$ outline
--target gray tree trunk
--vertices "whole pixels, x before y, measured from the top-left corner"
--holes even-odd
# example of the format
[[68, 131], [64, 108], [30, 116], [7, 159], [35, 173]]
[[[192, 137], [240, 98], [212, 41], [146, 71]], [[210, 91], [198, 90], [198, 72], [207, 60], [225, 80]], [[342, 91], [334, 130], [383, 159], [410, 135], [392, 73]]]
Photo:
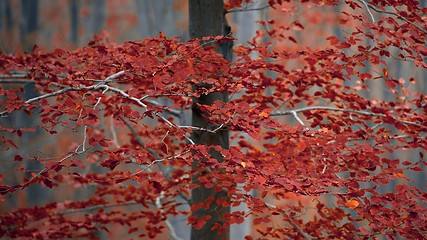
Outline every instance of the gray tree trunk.
[[70, 4], [69, 9], [70, 7], [70, 41], [74, 44], [78, 44], [79, 42], [79, 36], [78, 32], [79, 22], [79, 9], [80, 9], [78, 0], [72, 0], [68, 3]]
[[106, 0], [94, 0], [91, 4], [91, 14], [87, 17], [86, 21], [87, 25], [86, 32], [86, 42], [92, 39], [94, 34], [98, 34], [105, 26], [106, 12]]
[[[224, 5], [222, 0], [189, 0], [189, 28], [190, 38], [201, 38], [204, 36], [226, 35], [231, 31], [226, 22], [224, 14]], [[222, 216], [230, 211], [230, 207], [223, 207], [217, 204], [214, 200], [209, 209], [202, 209], [192, 212], [192, 216], [196, 216], [200, 218], [209, 214], [211, 217], [202, 229], [198, 230], [192, 228], [191, 235], [191, 239], [195, 240], [204, 239], [229, 239], [229, 229], [224, 233], [219, 235], [217, 230], [211, 230], [212, 226], [216, 223], [222, 224]], [[225, 102], [228, 100], [228, 94], [215, 92], [207, 95], [203, 95], [198, 98], [193, 98], [192, 121], [192, 125], [196, 127], [211, 128], [213, 124], [204, 119], [201, 112], [196, 105], [198, 103], [206, 105], [211, 105], [214, 101], [219, 100]], [[220, 131], [214, 134], [203, 131], [194, 131], [192, 137], [196, 144], [214, 145], [218, 145], [224, 148], [229, 148], [229, 140], [228, 131]], [[208, 197], [213, 196], [217, 199], [222, 198], [228, 198], [226, 191], [216, 193], [212, 188], [206, 188], [201, 186], [191, 191], [191, 203], [194, 204], [205, 201]], [[224, 58], [231, 60], [231, 44], [228, 43], [217, 47], [217, 51], [223, 54]], [[221, 161], [221, 155], [213, 150], [210, 154]], [[199, 175], [197, 175], [192, 178], [193, 183], [197, 183]], [[198, 168], [199, 163], [195, 161], [193, 168]], [[203, 174], [209, 174], [208, 170]]]

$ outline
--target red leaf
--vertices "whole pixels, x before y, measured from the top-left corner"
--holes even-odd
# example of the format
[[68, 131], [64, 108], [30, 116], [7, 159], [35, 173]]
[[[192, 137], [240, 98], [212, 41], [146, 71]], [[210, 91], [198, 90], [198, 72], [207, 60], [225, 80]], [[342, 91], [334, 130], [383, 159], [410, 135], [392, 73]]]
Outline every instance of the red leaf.
[[416, 166], [409, 169], [413, 170], [411, 171], [419, 172], [423, 172], [424, 170], [418, 166]]
[[2, 184], [0, 184], [0, 194], [3, 195], [8, 194], [6, 193], [13, 192], [14, 190], [14, 188], [10, 186]]
[[396, 88], [397, 84], [397, 83], [392, 80], [385, 80], [385, 83], [389, 88], [394, 89]]
[[294, 25], [296, 25], [292, 28], [295, 30], [303, 30], [304, 28], [304, 27], [300, 22], [296, 21], [294, 21]]
[[336, 45], [341, 41], [335, 36], [332, 36], [325, 38], [331, 42], [329, 43], [333, 46]]
[[15, 155], [14, 160], [15, 161], [21, 161], [24, 159], [19, 155]]
[[35, 44], [32, 49], [32, 52], [35, 53], [36, 53], [36, 50], [38, 53], [39, 49], [39, 45], [37, 44]]
[[211, 217], [210, 215], [206, 215], [199, 219], [197, 216], [192, 216], [188, 217], [188, 222], [197, 230], [199, 230], [203, 228], [203, 227]]
[[151, 181], [152, 184], [155, 189], [156, 189], [157, 193], [159, 193], [163, 191], [163, 187], [159, 182], [155, 181]]
[[387, 78], [388, 78], [388, 72], [384, 67], [383, 69], [384, 77]]
[[49, 188], [52, 188], [53, 186], [53, 182], [47, 178], [46, 177], [43, 181], [44, 185]]
[[263, 218], [254, 218], [253, 222], [255, 226], [256, 225], [261, 224], [263, 222], [262, 219]]
[[289, 35], [288, 39], [293, 42], [296, 43], [297, 43], [296, 39], [294, 37], [290, 36]]
[[6, 143], [7, 142], [15, 148], [18, 149], [18, 147], [12, 140], [6, 139]]
[[364, 227], [359, 227], [360, 232], [365, 235], [370, 235], [370, 231]]

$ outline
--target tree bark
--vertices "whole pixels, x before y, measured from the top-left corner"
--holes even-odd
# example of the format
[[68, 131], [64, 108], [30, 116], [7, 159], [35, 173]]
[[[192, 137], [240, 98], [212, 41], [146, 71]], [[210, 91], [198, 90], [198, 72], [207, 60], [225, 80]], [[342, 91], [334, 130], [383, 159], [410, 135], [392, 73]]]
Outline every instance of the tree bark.
[[[189, 0], [189, 28], [190, 38], [201, 38], [204, 36], [211, 36], [226, 35], [230, 33], [230, 28], [226, 21], [223, 0]], [[216, 223], [223, 225], [222, 215], [230, 212], [230, 207], [223, 207], [217, 204], [214, 200], [209, 209], [201, 209], [192, 212], [192, 216], [200, 218], [207, 215], [211, 216], [203, 228], [199, 230], [192, 228], [191, 235], [191, 239], [195, 240], [204, 239], [208, 240], [213, 239], [229, 239], [229, 227], [226, 228], [224, 232], [219, 233], [216, 229], [212, 230], [212, 226]], [[225, 102], [228, 100], [228, 94], [216, 92], [207, 95], [203, 95], [198, 98], [193, 98], [192, 119], [192, 125], [196, 127], [211, 128], [215, 127], [213, 124], [203, 118], [202, 114], [196, 105], [198, 103], [206, 105], [211, 105], [214, 101], [219, 100]], [[229, 148], [229, 138], [228, 131], [223, 130], [216, 133], [211, 133], [204, 131], [193, 131], [192, 138], [196, 144], [217, 145], [225, 149]], [[192, 190], [191, 197], [191, 203], [194, 204], [207, 201], [205, 200], [212, 195], [215, 199], [223, 198], [228, 199], [227, 191], [215, 192], [213, 188], [206, 188], [201, 186]], [[225, 43], [217, 47], [217, 51], [223, 54], [224, 58], [231, 61], [231, 43]], [[211, 150], [210, 155], [222, 161], [221, 155], [217, 152]], [[193, 183], [198, 183], [198, 177], [201, 175], [196, 175], [192, 179]], [[195, 162], [192, 169], [196, 169], [200, 166], [199, 162]], [[206, 170], [204, 174], [210, 174]]]
[[79, 9], [80, 9], [78, 0], [72, 0], [69, 2], [70, 6], [70, 40], [72, 43], [77, 45], [79, 42], [79, 36], [78, 32], [79, 22]]

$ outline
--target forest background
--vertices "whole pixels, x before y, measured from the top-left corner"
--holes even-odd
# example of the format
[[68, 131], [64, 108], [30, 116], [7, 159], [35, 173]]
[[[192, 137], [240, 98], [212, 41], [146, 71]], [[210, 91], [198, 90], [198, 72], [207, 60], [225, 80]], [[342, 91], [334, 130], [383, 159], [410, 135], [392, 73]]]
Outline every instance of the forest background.
[[[16, 1], [6, 0], [0, 2], [0, 50], [4, 53], [16, 53], [52, 50], [58, 48], [70, 51], [87, 45], [97, 35], [97, 40], [119, 43], [144, 39], [157, 36], [173, 37], [178, 36], [181, 43], [191, 39], [188, 33], [188, 2], [184, 0], [60, 0], [56, 1], [42, 0], [28, 0]], [[345, 12], [359, 13], [368, 22], [381, 19], [388, 14], [369, 10], [364, 5], [365, 1], [353, 1], [361, 7], [352, 10], [345, 1], [296, 1], [286, 2], [272, 8], [267, 0], [250, 2], [228, 9], [227, 19], [231, 27], [235, 48], [240, 45], [251, 46], [248, 41], [264, 43], [271, 42], [270, 48], [279, 51], [299, 52], [308, 49], [321, 49], [338, 45], [338, 41], [352, 41], [347, 35], [355, 30], [356, 25]], [[64, 128], [55, 135], [49, 136], [39, 130], [24, 132], [17, 136], [4, 132], [4, 136], [12, 138], [19, 149], [9, 146], [7, 142], [3, 142], [0, 154], [1, 166], [0, 174], [2, 181], [10, 185], [22, 183], [23, 179], [33, 176], [50, 160], [63, 155], [80, 140], [80, 136], [75, 135], [71, 129]], [[4, 196], [0, 206], [0, 211], [5, 216], [14, 210], [35, 206], [44, 206], [51, 202], [61, 202], [71, 200], [83, 200], [92, 195], [93, 189], [82, 186], [50, 188], [49, 182], [42, 182]], [[367, 64], [362, 71], [377, 76], [391, 76], [400, 84], [424, 97], [427, 91], [427, 73], [425, 65], [398, 59], [401, 49], [394, 48], [380, 57], [386, 67]], [[415, 167], [411, 170], [398, 172], [396, 179], [384, 183], [377, 190], [380, 194], [395, 193], [397, 184], [408, 181], [408, 185], [416, 187], [425, 195], [426, 189], [426, 167], [424, 158], [426, 152], [425, 145], [421, 145], [413, 151], [403, 149], [393, 150], [387, 155], [387, 159], [399, 159], [400, 164], [406, 160], [409, 167]], [[242, 239], [248, 235], [260, 237], [267, 231], [274, 232], [269, 226], [271, 220], [247, 215], [246, 220], [239, 225], [232, 225], [230, 239]], [[158, 237], [182, 239], [190, 239], [190, 226], [186, 215], [170, 216], [162, 231], [153, 230]], [[312, 218], [317, 214], [309, 211], [316, 206], [317, 197], [288, 193], [285, 199], [278, 200], [271, 196], [268, 200], [275, 206], [292, 206], [299, 203], [305, 206], [306, 211], [300, 223]], [[386, 100], [391, 101], [397, 93], [389, 90], [396, 86], [385, 81], [367, 81], [370, 90], [363, 93], [366, 99]], [[23, 110], [0, 120], [1, 125], [7, 127], [30, 129], [41, 125], [37, 116], [28, 116]], [[128, 141], [132, 131], [125, 126], [116, 127], [110, 119], [104, 118], [98, 129], [108, 129], [108, 134], [115, 143]], [[109, 228], [109, 232], [100, 230], [95, 232], [96, 237], [106, 238], [148, 233], [150, 229], [139, 232], [133, 228], [129, 231], [121, 229], [120, 224], [114, 223]], [[23, 88], [23, 98], [28, 99], [37, 95], [34, 84], [20, 77], [20, 83], [2, 81], [3, 88]], [[249, 132], [232, 138], [230, 145], [236, 146], [242, 138], [251, 143], [254, 149], [262, 150], [265, 145], [254, 140]], [[283, 121], [292, 126], [300, 126], [301, 119], [292, 115], [283, 117]], [[346, 206], [350, 209], [356, 209], [362, 200], [347, 201]], [[248, 208], [244, 203], [232, 210], [247, 212]], [[375, 39], [363, 38], [364, 44], [368, 46], [374, 45]], [[162, 149], [162, 141], [152, 141], [152, 147]], [[302, 65], [298, 59], [290, 64], [294, 69]], [[187, 112], [182, 121], [189, 125], [191, 118]], [[123, 211], [133, 210], [135, 206], [118, 206]], [[420, 212], [420, 223], [425, 223], [426, 212]], [[397, 136], [406, 137], [395, 128], [389, 128]], [[421, 128], [418, 138], [425, 138], [425, 128]], [[147, 220], [143, 219], [131, 226], [144, 225]], [[352, 54], [352, 49], [343, 47], [342, 51], [348, 54]], [[254, 196], [262, 194], [251, 188], [250, 193]], [[419, 8], [425, 10], [425, 1], [420, 1]], [[320, 128], [316, 131], [333, 131], [333, 129]], [[322, 202], [334, 202], [326, 196]], [[179, 210], [188, 211], [188, 207], [179, 206]], [[301, 121], [309, 122], [311, 118], [307, 116]], [[295, 145], [296, 148], [304, 149], [308, 146]], [[258, 228], [252, 228], [255, 217]], [[401, 95], [408, 94], [402, 86]], [[419, 205], [425, 207], [425, 201], [420, 200]], [[95, 167], [89, 171], [104, 171]], [[362, 223], [362, 233], [368, 234]], [[425, 42], [425, 35], [421, 35], [420, 40]], [[352, 83], [344, 83], [351, 87], [357, 86]], [[416, 50], [425, 56], [425, 50]], [[146, 122], [155, 126], [155, 120]], [[306, 237], [304, 231], [297, 236]], [[258, 53], [252, 53], [251, 57], [256, 58]], [[241, 162], [243, 167], [250, 163]], [[265, 180], [259, 180], [262, 186]], [[174, 200], [179, 201], [179, 196]]]

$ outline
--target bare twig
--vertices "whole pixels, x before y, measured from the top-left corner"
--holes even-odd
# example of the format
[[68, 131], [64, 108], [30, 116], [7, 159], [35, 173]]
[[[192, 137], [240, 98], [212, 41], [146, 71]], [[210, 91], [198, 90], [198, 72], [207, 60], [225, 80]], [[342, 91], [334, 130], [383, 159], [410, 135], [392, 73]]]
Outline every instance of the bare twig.
[[126, 125], [141, 147], [145, 147], [145, 144], [144, 143], [133, 126], [132, 125], [127, 119], [122, 116], [120, 116], [120, 118]]
[[[348, 109], [344, 109], [335, 107], [321, 106], [311, 106], [309, 107], [305, 107], [297, 109], [283, 111], [272, 113], [271, 112], [270, 116], [277, 116], [288, 115], [301, 112], [307, 111], [318, 110], [337, 111], [344, 112], [348, 112], [360, 115], [370, 116], [385, 117], [387, 116], [385, 114], [375, 113], [369, 111], [365, 111]], [[398, 119], [396, 118], [395, 120], [405, 124], [415, 126], [426, 129], [427, 127], [424, 126], [420, 124], [404, 120]]]
[[115, 203], [100, 205], [92, 206], [84, 208], [72, 209], [62, 211], [57, 213], [57, 215], [61, 215], [77, 213], [87, 211], [92, 211], [100, 209], [116, 207], [125, 206], [137, 205], [141, 205], [141, 203], [133, 201], [128, 201], [130, 202]]
[[[85, 125], [84, 128], [84, 136], [82, 144], [75, 150], [77, 151], [80, 147], [80, 146], [82, 147], [82, 151], [83, 153], [86, 149], [87, 135], [87, 131], [88, 125]], [[97, 101], [93, 107], [94, 110], [100, 102], [102, 98], [98, 96]], [[104, 94], [106, 90], [104, 90], [103, 92]]]
[[392, 15], [414, 26], [424, 33], [427, 34], [427, 32], [423, 27], [418, 25], [404, 17], [396, 13], [387, 11], [380, 10], [370, 3], [366, 3], [366, 2], [362, 0], [358, 0], [358, 1], [368, 5], [369, 7], [370, 8], [376, 12], [381, 13]]
[[119, 148], [120, 146], [119, 141], [118, 143], [117, 133], [114, 126], [114, 119], [112, 118], [110, 118], [110, 129], [112, 136], [114, 144], [116, 148]]
[[[100, 88], [104, 89], [104, 91], [108, 91], [109, 90], [118, 93], [127, 98], [135, 102], [142, 107], [147, 108], [147, 105], [143, 103], [140, 99], [133, 97], [132, 97], [128, 94], [122, 90], [117, 88], [108, 86], [109, 85], [102, 84], [100, 85], [95, 86], [95, 89], [99, 89]], [[179, 128], [179, 126], [178, 126], [167, 119], [163, 116], [158, 113], [155, 113], [156, 116], [166, 122], [170, 127], [175, 128]], [[195, 144], [193, 140], [190, 137], [186, 136], [185, 137], [190, 143], [194, 145]]]
[[[181, 113], [179, 110], [168, 108], [166, 108], [165, 111], [166, 111], [175, 116], [175, 117], [179, 117]], [[146, 99], [145, 97], [140, 99], [141, 101], [143, 100], [154, 106], [164, 106], [162, 105], [156, 101], [148, 99]]]
[[133, 175], [136, 175], [142, 172], [146, 171], [154, 165], [155, 163], [162, 162], [169, 160], [175, 159], [186, 154], [190, 152], [190, 150], [186, 150], [186, 151], [180, 153], [176, 155], [171, 156], [166, 158], [161, 159], [157, 159], [153, 161], [144, 168], [142, 170], [136, 171], [138, 172], [133, 173]]
[[[172, 239], [179, 240], [184, 240], [178, 236], [175, 229], [171, 223], [170, 223], [169, 219], [166, 218], [165, 221], [165, 223], [169, 230], [170, 236], [171, 234]], [[157, 209], [159, 209], [159, 210], [162, 214], [164, 211], [162, 207], [162, 203], [161, 201], [163, 197], [164, 199], [164, 192], [163, 190], [160, 194], [160, 196], [156, 197], [156, 201], [155, 201]]]
[[[72, 91], [91, 90], [100, 90], [102, 89], [103, 91], [110, 90], [114, 92], [117, 92], [133, 100], [130, 96], [121, 90], [116, 88], [112, 88], [107, 85], [103, 84], [98, 84], [96, 85], [80, 87], [67, 87], [60, 90], [45, 94], [26, 100], [24, 103], [27, 104], [44, 99], [59, 95], [68, 92]], [[105, 81], [110, 81], [113, 79], [112, 76], [116, 76], [117, 77], [123, 75], [123, 71], [120, 72], [112, 75], [108, 77], [107, 77]], [[6, 117], [8, 114], [7, 110], [0, 112], [0, 117]], [[146, 107], [146, 105], [142, 103], [142, 105]], [[139, 100], [135, 98], [136, 100], [140, 101]]]
[[375, 19], [369, 8], [368, 3], [367, 5], [366, 1], [362, 0], [358, 0], [364, 4], [372, 20], [372, 22], [375, 22]]
[[144, 108], [147, 108], [147, 105], [143, 103], [140, 99], [133, 97], [132, 97], [124, 91], [118, 88], [112, 87], [108, 85], [102, 84], [98, 84], [90, 87], [86, 89], [90, 89], [93, 88], [94, 90], [105, 89], [102, 91], [110, 91], [118, 93], [126, 98], [135, 102], [140, 106]]
[[241, 8], [237, 8], [226, 11], [226, 13], [238, 12], [242, 12], [253, 11], [263, 10], [271, 6], [267, 4], [267, 5], [262, 6], [257, 8], [246, 8], [248, 7]]
[[120, 76], [124, 75], [125, 71], [123, 70], [121, 71], [109, 76], [105, 79], [105, 83], [107, 83], [113, 81], [115, 79], [120, 77]]
[[[53, 92], [38, 96], [30, 99], [24, 102], [26, 103], [26, 104], [41, 100], [42, 99], [43, 99], [55, 96], [62, 94], [66, 92], [73, 91], [78, 91], [82, 89], [83, 88], [77, 87], [69, 87], [67, 88], [66, 88]], [[6, 110], [1, 112], [0, 111], [0, 116], [2, 117], [6, 117], [8, 114]]]
[[204, 128], [197, 127], [193, 126], [177, 126], [180, 128], [186, 128], [194, 130], [203, 131], [205, 131], [211, 133], [215, 133], [219, 130], [225, 125], [223, 124], [222, 124], [213, 130], [208, 129]]
[[269, 203], [265, 203], [268, 207], [276, 210], [282, 213], [287, 218], [289, 223], [291, 224], [294, 229], [298, 231], [298, 233], [302, 235], [305, 239], [310, 240], [311, 240], [314, 238], [307, 233], [302, 230], [292, 219], [285, 210], [279, 208], [274, 205]]
[[140, 146], [147, 150], [154, 158], [159, 158], [159, 156], [154, 150], [145, 147], [145, 144], [135, 129], [132, 125], [127, 119], [122, 116], [121, 115], [121, 119], [126, 125], [131, 132], [132, 134], [135, 138]]
[[[129, 121], [122, 116], [121, 117], [121, 118], [125, 123], [131, 132], [133, 136], [137, 139], [138, 143], [148, 151], [155, 159], [159, 159], [160, 158], [158, 154], [153, 150], [149, 148], [146, 148], [144, 143], [140, 137], [135, 129]], [[178, 192], [182, 199], [183, 199], [188, 203], [190, 203], [190, 201], [182, 192]], [[162, 168], [159, 168], [159, 169], [166, 178], [168, 178], [166, 174], [162, 170]], [[152, 165], [156, 162], [152, 162], [151, 165]], [[149, 170], [148, 168], [145, 170]]]
[[[22, 188], [24, 188], [26, 187], [33, 182], [36, 178], [45, 173], [49, 171], [52, 168], [44, 168], [36, 174], [30, 179], [26, 181], [26, 182], [22, 184]], [[57, 160], [57, 164], [59, 164], [72, 157], [76, 155], [81, 153], [82, 152], [73, 151], [58, 161]]]
[[[28, 79], [20, 79], [22, 80], [14, 79], [0, 79], [0, 83], [11, 84], [21, 84], [32, 83], [35, 81]], [[0, 76], [0, 78], [2, 78], [5, 76]]]
[[304, 122], [299, 118], [296, 111], [291, 111], [291, 113], [296, 120], [302, 125], [305, 126]]
[[20, 79], [28, 77], [28, 74], [26, 73], [13, 73], [10, 75], [0, 75], [0, 79]]
[[0, 75], [0, 83], [8, 83], [13, 84], [18, 83], [16, 84], [30, 83], [34, 82], [33, 80], [29, 79], [28, 78], [28, 72], [24, 71], [19, 71], [15, 72], [10, 72], [10, 75]]
[[176, 155], [161, 159], [160, 158], [158, 154], [153, 150], [149, 148], [146, 148], [144, 143], [140, 137], [135, 129], [129, 121], [123, 117], [121, 117], [121, 118], [127, 126], [140, 145], [140, 146], [145, 148], [156, 160], [153, 161], [141, 170], [138, 171], [133, 174], [134, 175], [138, 174], [142, 172], [146, 171], [150, 168], [156, 163], [158, 162], [162, 162], [168, 160], [174, 159], [183, 155], [184, 155], [190, 151], [190, 150], [185, 151]]

